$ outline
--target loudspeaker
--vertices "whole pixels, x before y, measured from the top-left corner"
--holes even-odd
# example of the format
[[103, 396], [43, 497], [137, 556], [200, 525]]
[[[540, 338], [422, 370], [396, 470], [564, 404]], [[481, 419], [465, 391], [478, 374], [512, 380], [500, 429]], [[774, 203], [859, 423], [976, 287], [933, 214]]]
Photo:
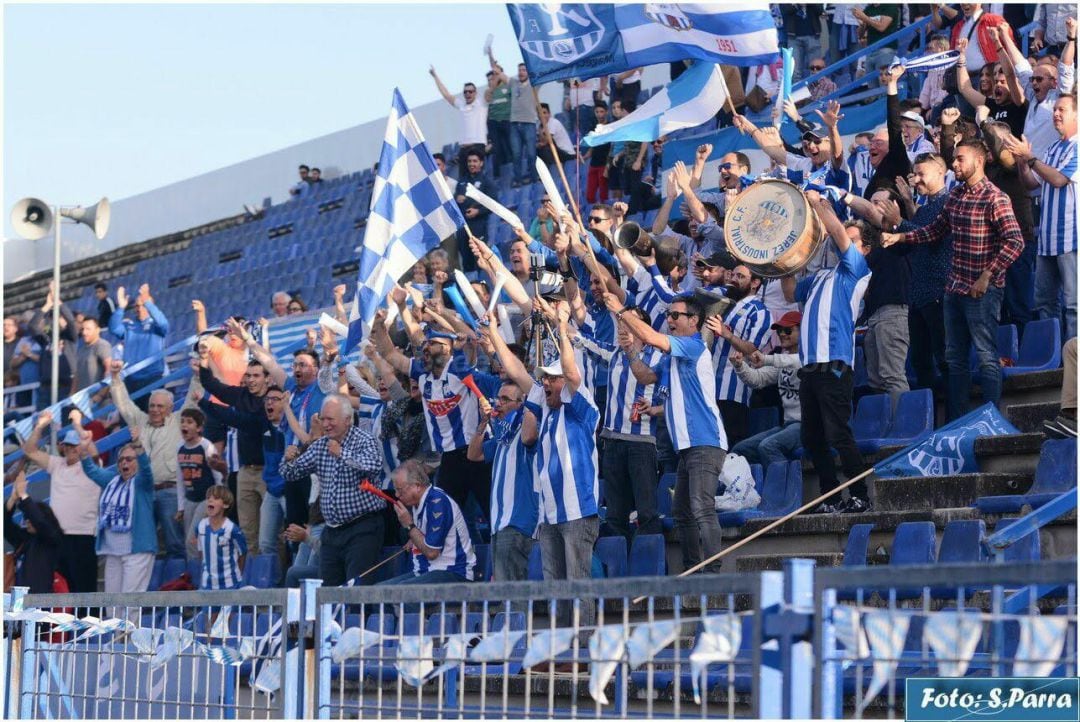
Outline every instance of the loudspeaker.
[[104, 238], [108, 230], [110, 219], [110, 207], [108, 198], [104, 197], [96, 204], [87, 209], [80, 206], [74, 208], [61, 210], [61, 215], [72, 219], [88, 226], [99, 240]]
[[50, 230], [54, 221], [52, 209], [43, 201], [32, 197], [28, 197], [16, 202], [11, 213], [11, 222], [17, 234], [28, 240], [37, 240], [45, 236]]

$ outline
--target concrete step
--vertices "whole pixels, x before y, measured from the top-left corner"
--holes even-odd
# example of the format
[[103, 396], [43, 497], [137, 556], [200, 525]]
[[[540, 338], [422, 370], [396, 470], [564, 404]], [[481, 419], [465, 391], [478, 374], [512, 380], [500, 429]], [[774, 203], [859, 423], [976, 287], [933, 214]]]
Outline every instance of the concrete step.
[[978, 473], [933, 477], [876, 478], [869, 486], [875, 510], [900, 512], [909, 510], [965, 507], [973, 505], [978, 497], [1023, 493], [1027, 490], [1033, 479], [1033, 474], [995, 474]]
[[[782, 571], [785, 558], [769, 555], [747, 555], [741, 557], [736, 561], [736, 572]], [[823, 553], [800, 554], [798, 558], [814, 560], [817, 567], [837, 567], [842, 565], [843, 553]]]
[[1043, 422], [1054, 419], [1060, 412], [1060, 400], [1053, 400], [1009, 405], [1006, 412], [1007, 419], [1022, 432], [1033, 433], [1043, 433]]

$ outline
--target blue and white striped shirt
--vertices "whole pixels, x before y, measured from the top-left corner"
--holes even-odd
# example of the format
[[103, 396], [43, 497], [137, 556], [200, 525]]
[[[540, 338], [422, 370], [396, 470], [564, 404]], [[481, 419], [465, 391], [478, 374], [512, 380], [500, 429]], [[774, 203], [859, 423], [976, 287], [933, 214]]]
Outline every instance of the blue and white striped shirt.
[[[615, 323], [612, 315], [605, 306], [593, 304], [591, 294], [586, 294], [586, 315], [585, 322], [580, 326], [580, 331], [594, 338], [609, 343], [614, 343], [615, 335]], [[606, 387], [608, 375], [607, 360], [585, 354], [580, 354], [576, 359], [580, 365], [584, 385], [592, 391], [598, 387]]]
[[450, 363], [445, 367], [441, 375], [437, 378], [427, 371], [419, 360], [412, 359], [409, 377], [418, 381], [423, 397], [426, 423], [433, 450], [441, 453], [467, 447], [468, 441], [475, 433], [479, 417], [479, 401], [461, 380], [471, 372], [477, 384], [486, 395], [493, 395], [501, 383], [499, 378], [472, 370], [452, 371]]
[[582, 385], [571, 395], [568, 385], [563, 387], [561, 407], [553, 409], [546, 405], [543, 385], [536, 383], [530, 393], [525, 406], [539, 419], [539, 437], [535, 447], [536, 487], [540, 495], [540, 521], [550, 525], [598, 515], [598, 469], [595, 433], [599, 418], [599, 412], [587, 388]]
[[914, 163], [916, 157], [921, 154], [926, 153], [936, 153], [937, 150], [933, 143], [922, 133], [914, 142], [906, 145], [907, 154], [910, 162]]
[[[771, 315], [761, 300], [755, 296], [747, 296], [734, 304], [725, 319], [725, 323], [730, 326], [734, 335], [760, 348], [764, 343], [772, 325]], [[751, 390], [739, 377], [728, 360], [734, 348], [729, 341], [717, 336], [714, 343], [713, 354], [715, 369], [718, 400], [734, 401], [749, 405]]]
[[[591, 354], [602, 358], [608, 363], [609, 373], [604, 428], [606, 432], [623, 435], [651, 437], [655, 436], [655, 421], [649, 414], [642, 414], [638, 421], [632, 421], [633, 405], [638, 398], [644, 398], [653, 406], [663, 401], [661, 390], [666, 386], [660, 378], [655, 384], [641, 385], [631, 372], [629, 359], [619, 346], [591, 338], [582, 332], [579, 337], [584, 348]], [[640, 354], [640, 360], [650, 367], [658, 363], [663, 355], [655, 347], [645, 346]]]
[[866, 291], [871, 275], [867, 262], [855, 245], [851, 244], [840, 256], [840, 263], [835, 267], [818, 271], [815, 275], [802, 279], [796, 287], [795, 298], [803, 305], [803, 319], [800, 329], [800, 360], [803, 365], [840, 360], [853, 367], [855, 323], [862, 298]]
[[530, 538], [534, 533], [537, 525], [539, 500], [533, 481], [533, 450], [523, 444], [520, 437], [524, 409], [519, 409], [505, 419], [492, 418], [490, 430], [493, 436], [483, 444], [484, 460], [492, 464], [492, 480], [490, 516], [492, 534], [497, 533], [509, 525]]
[[458, 505], [442, 490], [429, 485], [414, 512], [414, 523], [424, 536], [424, 542], [427, 546], [442, 552], [432, 561], [414, 548], [413, 569], [415, 575], [419, 576], [429, 571], [444, 570], [452, 572], [472, 582], [476, 561], [466, 524]]
[[669, 388], [665, 412], [670, 436], [677, 451], [700, 446], [727, 448], [727, 438], [715, 399], [715, 377], [711, 355], [699, 334], [681, 337], [667, 336], [671, 350], [652, 370], [660, 377], [667, 375]]
[[625, 279], [624, 287], [628, 295], [628, 303], [632, 301], [633, 305], [642, 309], [649, 317], [651, 326], [656, 330], [661, 330], [666, 322], [666, 311], [675, 294], [671, 289], [667, 282], [655, 267], [646, 268], [640, 263], [635, 270], [633, 275]]
[[1077, 141], [1073, 139], [1056, 141], [1048, 149], [1043, 160], [1046, 164], [1056, 169], [1071, 181], [1061, 188], [1056, 188], [1048, 182], [1043, 181], [1041, 187], [1041, 214], [1038, 247], [1038, 256], [1055, 256], [1077, 251], [1076, 206], [1076, 187], [1074, 177], [1077, 171]]
[[247, 544], [243, 533], [239, 526], [226, 517], [221, 528], [216, 530], [211, 527], [209, 518], [203, 518], [198, 524], [197, 535], [202, 558], [202, 577], [200, 588], [218, 590], [239, 588], [243, 583], [239, 565], [240, 559], [247, 554]]

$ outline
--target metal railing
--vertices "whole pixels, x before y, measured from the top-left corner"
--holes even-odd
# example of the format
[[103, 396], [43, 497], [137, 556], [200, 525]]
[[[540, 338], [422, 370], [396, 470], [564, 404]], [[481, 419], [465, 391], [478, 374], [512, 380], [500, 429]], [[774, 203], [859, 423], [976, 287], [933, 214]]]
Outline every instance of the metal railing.
[[[818, 680], [814, 687], [814, 716], [825, 719], [854, 718], [903, 715], [904, 681], [909, 678], [932, 677], [1074, 676], [1077, 670], [1076, 609], [1076, 563], [1075, 559], [1027, 564], [947, 564], [817, 569], [814, 578], [814, 641]], [[1053, 609], [1041, 609], [1032, 596], [1026, 608], [1009, 613], [1004, 604], [1009, 591], [1033, 585], [1052, 587], [1063, 604]], [[1052, 621], [1039, 623], [1060, 630], [1061, 647], [1055, 650], [1037, 649], [1021, 644], [1022, 628], [1048, 618]]]

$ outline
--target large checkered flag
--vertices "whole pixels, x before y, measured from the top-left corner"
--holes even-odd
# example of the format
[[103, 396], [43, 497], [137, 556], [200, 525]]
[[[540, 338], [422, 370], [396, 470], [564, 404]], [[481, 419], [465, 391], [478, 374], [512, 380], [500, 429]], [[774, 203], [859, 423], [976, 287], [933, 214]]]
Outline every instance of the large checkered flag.
[[345, 354], [357, 345], [370, 325], [378, 307], [384, 302], [396, 281], [423, 256], [464, 225], [465, 221], [427, 146], [422, 133], [399, 91], [395, 89], [372, 196], [370, 212], [360, 256], [358, 286], [350, 317], [349, 332], [345, 346]]

